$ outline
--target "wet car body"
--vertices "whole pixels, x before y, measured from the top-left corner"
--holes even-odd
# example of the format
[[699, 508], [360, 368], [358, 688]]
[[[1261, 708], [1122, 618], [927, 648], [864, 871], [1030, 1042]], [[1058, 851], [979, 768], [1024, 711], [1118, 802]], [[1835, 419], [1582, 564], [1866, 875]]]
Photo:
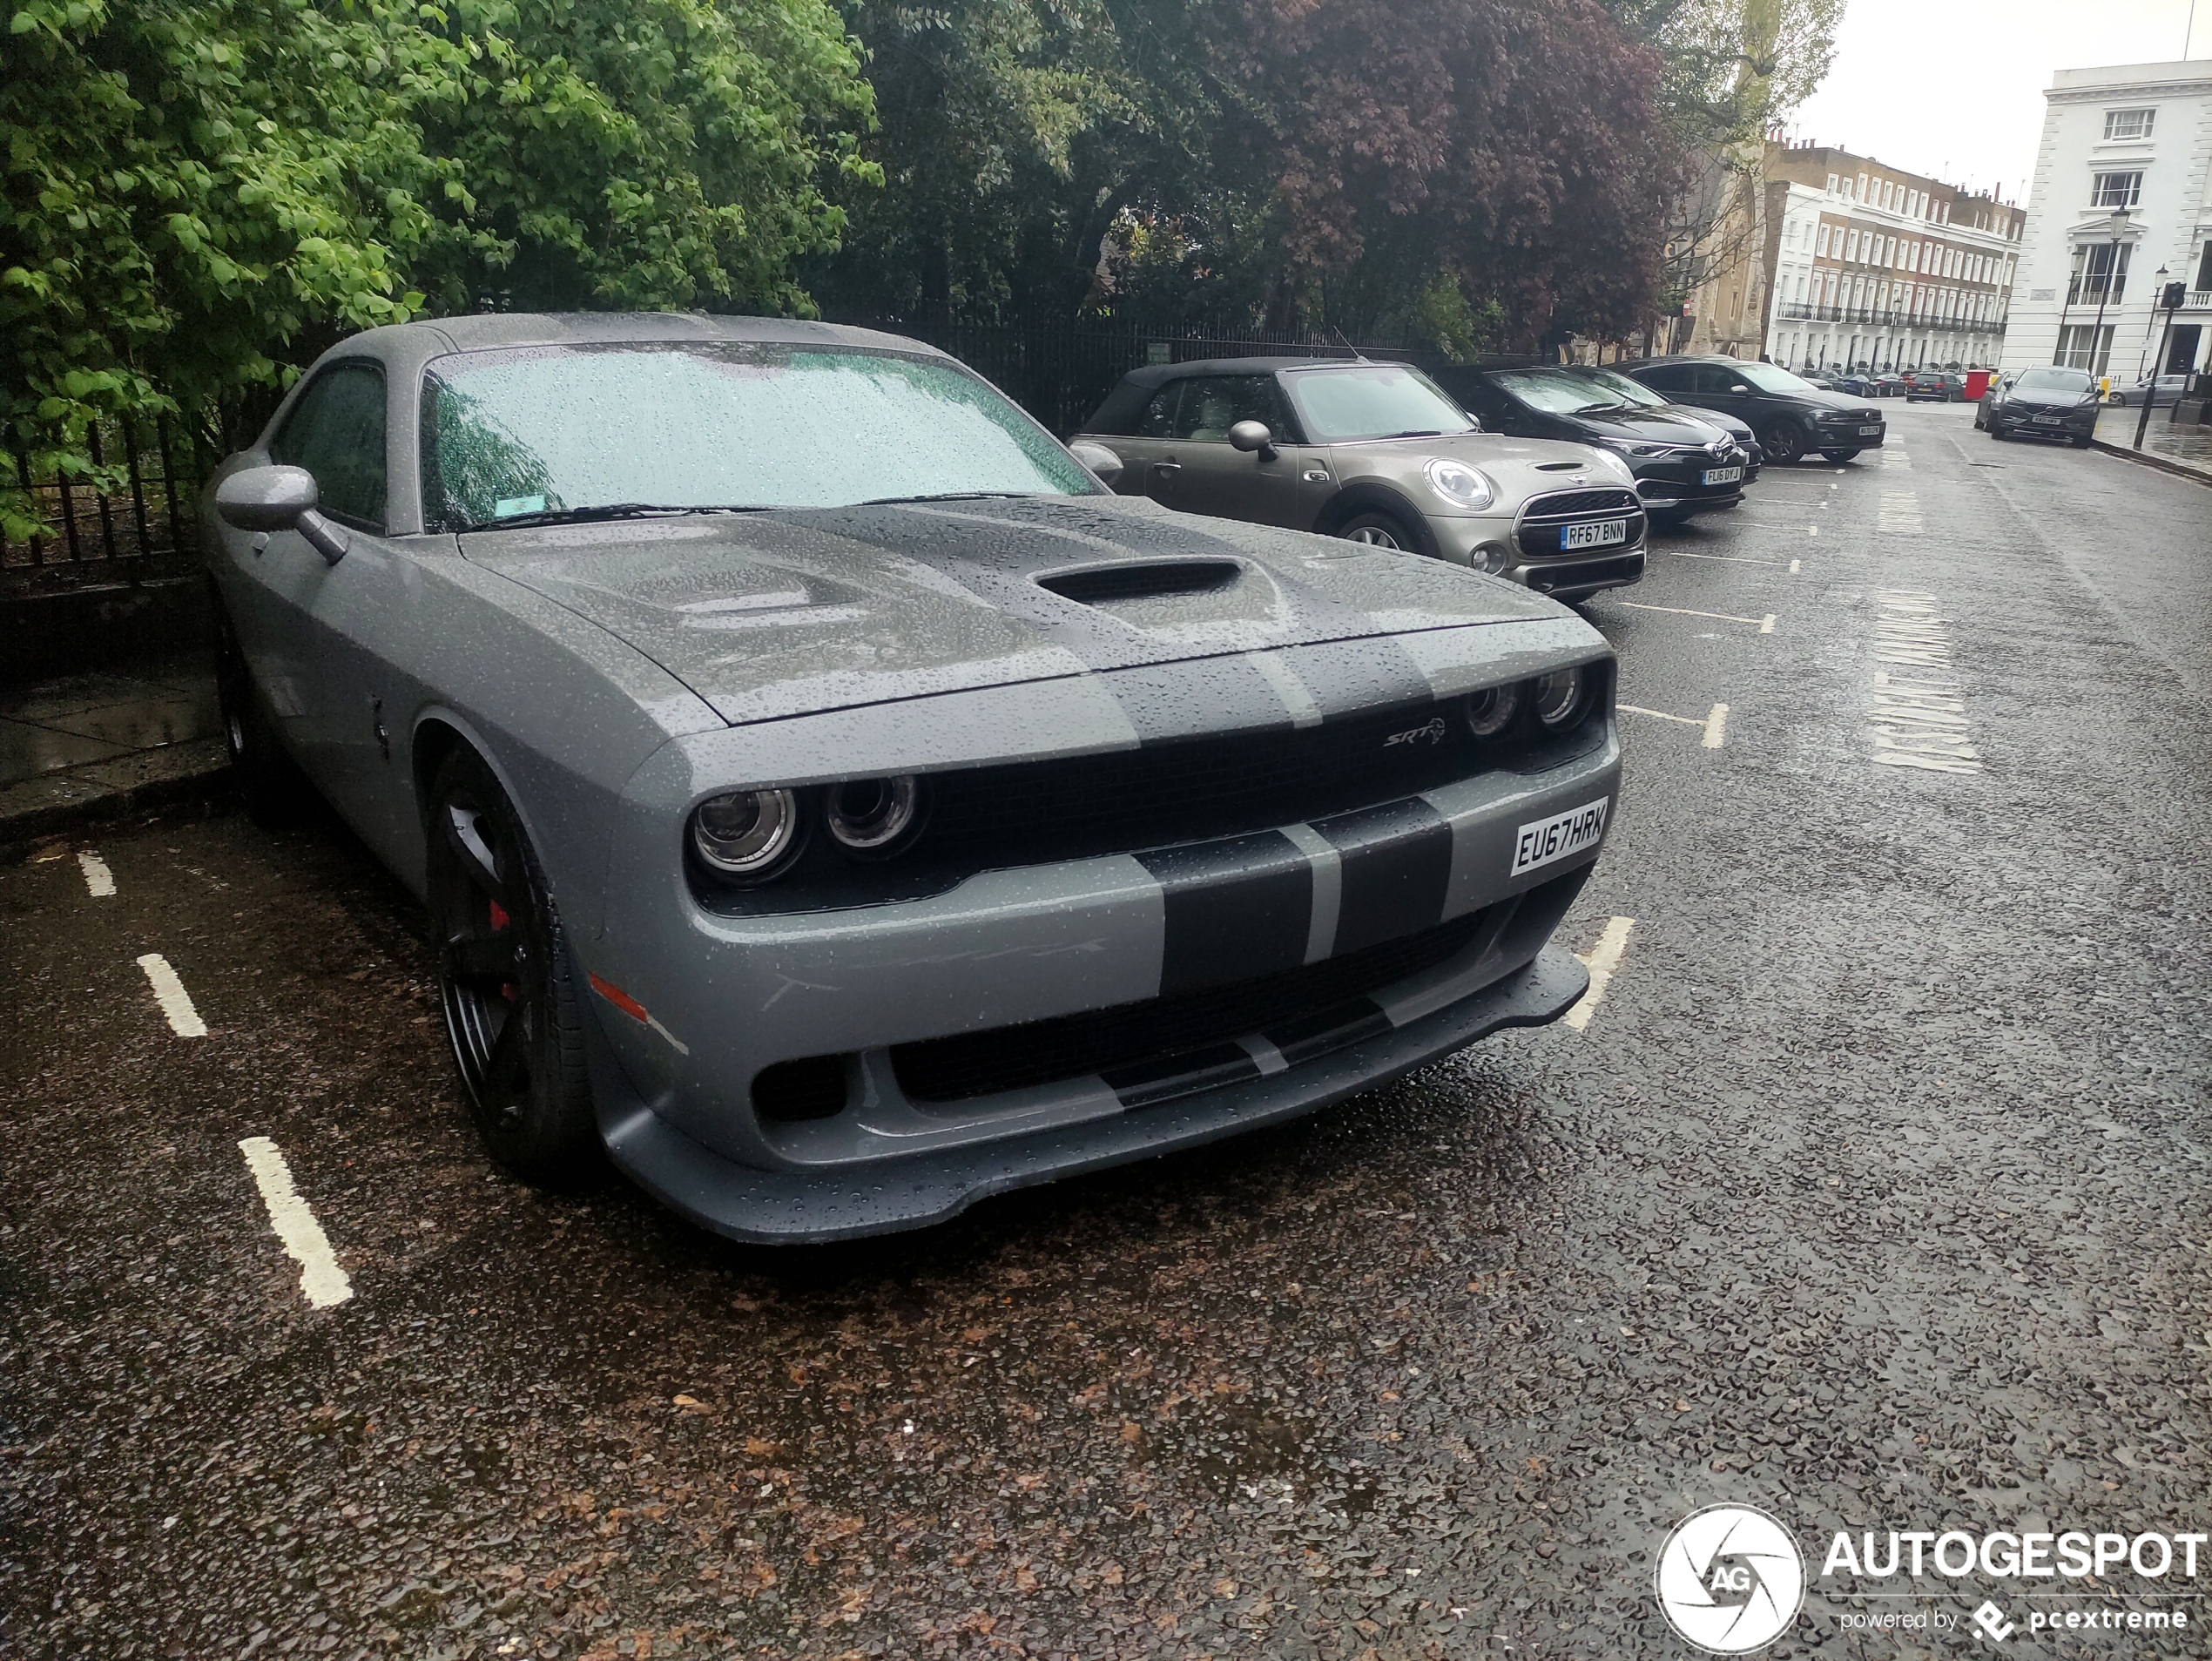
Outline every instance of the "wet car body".
[[1777, 366], [1718, 356], [1687, 356], [1642, 360], [1622, 366], [1623, 371], [1673, 402], [1732, 415], [1753, 426], [1767, 461], [1787, 463], [1816, 451], [1831, 461], [1847, 460], [1885, 442], [1887, 423], [1879, 410], [1854, 397], [1823, 389]]
[[[1619, 456], [1588, 446], [1484, 432], [1426, 378], [1402, 365], [1303, 358], [1250, 358], [1153, 366], [1129, 373], [1074, 441], [1109, 449], [1123, 463], [1115, 488], [1181, 510], [1359, 538], [1488, 572], [1568, 601], [1637, 581], [1644, 571], [1647, 519], [1631, 469]], [[1406, 393], [1420, 430], [1397, 431], [1393, 422], [1321, 426], [1324, 408], [1350, 402], [1363, 385]], [[1484, 483], [1481, 501], [1456, 500], [1434, 485], [1439, 469], [1472, 470]], [[1240, 449], [1230, 429], [1249, 422], [1264, 429], [1266, 442]]]
[[1750, 454], [1717, 424], [1687, 408], [1629, 399], [1595, 378], [1561, 368], [1539, 367], [1507, 369], [1459, 368], [1439, 370], [1434, 377], [1490, 430], [1516, 436], [1560, 439], [1608, 448], [1629, 463], [1646, 512], [1657, 523], [1680, 524], [1696, 513], [1723, 510], [1739, 505], [1753, 465]]
[[2063, 440], [2080, 449], [2089, 446], [2101, 408], [2095, 383], [2087, 371], [2053, 367], [2011, 372], [1993, 382], [1980, 402], [1976, 423], [1996, 438], [2022, 437]]
[[[1118, 498], [980, 379], [915, 342], [801, 321], [514, 314], [379, 328], [334, 347], [210, 488], [204, 523], [225, 625], [225, 717], [248, 786], [293, 763], [432, 912], [449, 1029], [471, 1111], [494, 1153], [535, 1177], [570, 1169], [543, 1150], [577, 1130], [651, 1193], [714, 1231], [758, 1242], [826, 1239], [927, 1224], [999, 1191], [1210, 1140], [1324, 1107], [1501, 1027], [1556, 1019], [1588, 984], [1581, 965], [1547, 942], [1601, 847], [1619, 774], [1608, 649], [1581, 619], [1526, 590], [1444, 564]], [[827, 500], [645, 499], [635, 476], [737, 490], [732, 455]], [[895, 481], [972, 450], [988, 488], [878, 495], [844, 476]], [[821, 412], [861, 408], [847, 383], [895, 389], [893, 430], [853, 436]], [[736, 439], [685, 414], [687, 397], [752, 411]], [[774, 820], [774, 861], [734, 872]]]

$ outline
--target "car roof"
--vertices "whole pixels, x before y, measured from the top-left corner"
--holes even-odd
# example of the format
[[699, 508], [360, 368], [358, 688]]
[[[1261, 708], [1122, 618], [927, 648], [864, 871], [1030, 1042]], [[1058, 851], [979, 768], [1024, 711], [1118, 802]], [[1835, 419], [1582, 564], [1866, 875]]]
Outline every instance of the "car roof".
[[1154, 388], [1177, 379], [1226, 375], [1274, 373], [1278, 371], [1377, 367], [1411, 368], [1415, 367], [1394, 359], [1325, 358], [1290, 355], [1268, 355], [1197, 360], [1166, 364], [1140, 366], [1125, 373], [1123, 383]]
[[842, 345], [943, 354], [926, 343], [881, 332], [807, 320], [685, 313], [496, 313], [426, 319], [368, 330], [342, 342], [343, 348], [389, 359], [426, 358], [455, 351], [571, 344], [727, 343]]

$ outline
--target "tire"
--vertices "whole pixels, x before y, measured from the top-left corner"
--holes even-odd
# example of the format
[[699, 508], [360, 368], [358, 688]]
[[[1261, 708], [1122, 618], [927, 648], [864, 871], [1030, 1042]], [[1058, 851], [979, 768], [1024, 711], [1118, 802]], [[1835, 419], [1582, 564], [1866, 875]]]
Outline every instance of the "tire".
[[1823, 456], [1831, 463], [1841, 463], [1856, 458], [1861, 452], [1856, 449], [1828, 449], [1822, 452]]
[[429, 792], [427, 859], [428, 900], [438, 946], [438, 979], [449, 1043], [472, 1120], [492, 1158], [529, 1183], [557, 1190], [586, 1185], [604, 1171], [604, 1156], [589, 1086], [577, 982], [553, 897], [516, 812], [482, 759], [462, 746], [440, 765]]
[[2073, 448], [2079, 449], [2085, 449], [2091, 447], [2092, 438], [2087, 436], [2072, 436], [2069, 441]]
[[1648, 522], [1655, 527], [1670, 530], [1678, 529], [1689, 523], [1693, 517], [1693, 511], [1685, 510], [1658, 510], [1647, 509]]
[[216, 672], [219, 718], [233, 771], [249, 815], [266, 827], [287, 826], [298, 819], [313, 800], [313, 788], [281, 745], [253, 681], [251, 672], [217, 591], [213, 603], [217, 631]]
[[1758, 441], [1769, 461], [1787, 465], [1801, 458], [1805, 449], [1803, 434], [1793, 423], [1778, 421], [1758, 436]]
[[1359, 509], [1339, 524], [1332, 534], [1339, 537], [1384, 550], [1416, 553], [1420, 551], [1420, 542], [1401, 516], [1385, 509]]

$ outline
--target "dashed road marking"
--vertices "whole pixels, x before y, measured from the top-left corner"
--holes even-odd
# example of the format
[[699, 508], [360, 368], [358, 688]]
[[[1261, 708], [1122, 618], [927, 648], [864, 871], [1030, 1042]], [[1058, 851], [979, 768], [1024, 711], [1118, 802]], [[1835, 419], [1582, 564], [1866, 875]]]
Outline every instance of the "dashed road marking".
[[1789, 564], [1788, 571], [1791, 575], [1801, 574], [1801, 560], [1793, 557]]
[[1781, 561], [1745, 557], [1723, 556], [1691, 552], [1676, 550], [1664, 550], [1673, 557], [1710, 560], [1730, 563], [1744, 563], [1765, 565], [1779, 565]]
[[1907, 490], [1885, 490], [1880, 496], [1878, 516], [1878, 530], [1897, 534], [1918, 536], [1925, 533], [1917, 492]]
[[96, 852], [85, 850], [78, 852], [78, 858], [91, 898], [111, 897], [116, 894], [116, 885], [111, 869]]
[[1818, 533], [1818, 528], [1817, 524], [1810, 524], [1806, 527], [1808, 535], [1817, 537]]
[[1579, 1031], [1586, 1030], [1622, 957], [1635, 920], [1615, 915], [1608, 920], [1589, 955], [1576, 954], [1589, 972], [1589, 989], [1563, 1017], [1565, 1024]]
[[1616, 704], [1615, 708], [1621, 712], [1641, 715], [1677, 724], [1701, 728], [1703, 748], [1720, 748], [1724, 741], [1728, 707], [1727, 704], [1715, 704], [1706, 718], [1685, 717], [1665, 712], [1625, 704]]
[[354, 1296], [348, 1278], [338, 1263], [327, 1236], [306, 1201], [296, 1192], [287, 1164], [277, 1145], [266, 1137], [249, 1137], [238, 1144], [259, 1188], [273, 1228], [287, 1254], [301, 1266], [300, 1290], [313, 1307], [327, 1308], [348, 1300]]
[[1773, 613], [1759, 618], [1682, 608], [1677, 608], [1622, 601], [1622, 604], [1626, 608], [1735, 622], [1755, 626], [1762, 633], [1771, 633], [1775, 619]]
[[1729, 706], [1724, 703], [1716, 703], [1712, 708], [1704, 724], [1701, 742], [1703, 748], [1714, 749], [1722, 748], [1725, 739]]
[[1878, 590], [1872, 595], [1878, 610], [1873, 637], [1876, 671], [1871, 700], [1870, 724], [1877, 763], [1958, 773], [1979, 773], [1984, 766], [1969, 738], [1961, 685], [1953, 673], [1947, 622], [1938, 613], [1936, 596], [1921, 591]]
[[178, 1036], [196, 1037], [207, 1036], [208, 1029], [197, 1011], [189, 995], [172, 967], [159, 954], [147, 953], [136, 960], [151, 983], [156, 1000]]

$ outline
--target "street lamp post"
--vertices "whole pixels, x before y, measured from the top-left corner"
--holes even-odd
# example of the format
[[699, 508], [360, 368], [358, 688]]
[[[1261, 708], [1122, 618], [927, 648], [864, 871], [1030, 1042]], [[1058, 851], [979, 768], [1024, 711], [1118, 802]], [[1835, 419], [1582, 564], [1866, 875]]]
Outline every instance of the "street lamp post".
[[[2160, 353], [2154, 364], [2146, 388], [2133, 447], [2138, 452], [2142, 449], [2158, 383], [2166, 359], [2174, 315], [2186, 299], [2186, 288], [2182, 283], [2161, 283], [2155, 304], [2164, 314], [2165, 327], [2161, 334]], [[2159, 274], [2161, 279], [2167, 274], [2162, 267]]]
[[2119, 263], [2119, 254], [2130, 217], [2128, 209], [2123, 207], [2114, 210], [2107, 220], [2111, 252], [2107, 272], [2100, 288], [2099, 307], [2089, 348], [2091, 371], [2094, 375], [2094, 360], [2101, 339], [2107, 304]]

